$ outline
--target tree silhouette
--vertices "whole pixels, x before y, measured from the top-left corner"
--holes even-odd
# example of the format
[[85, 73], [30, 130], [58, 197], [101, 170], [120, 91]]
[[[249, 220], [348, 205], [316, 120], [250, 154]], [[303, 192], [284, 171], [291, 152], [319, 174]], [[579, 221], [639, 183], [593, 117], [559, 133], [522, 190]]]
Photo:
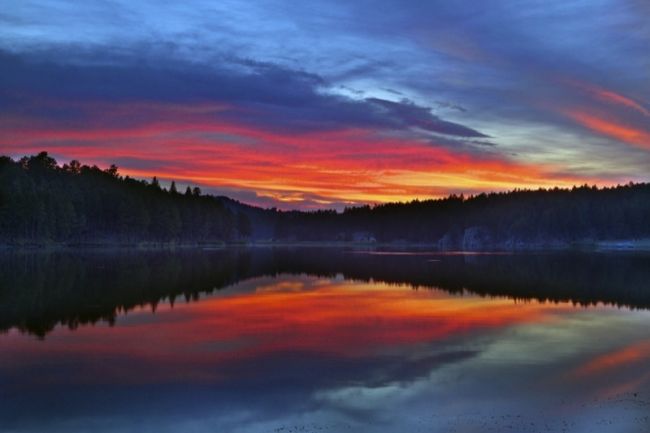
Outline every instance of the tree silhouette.
[[118, 168], [115, 164], [111, 164], [111, 165], [107, 170], [106, 168], [106, 173], [113, 177], [118, 177]]
[[162, 190], [156, 176], [150, 183], [120, 176], [115, 164], [105, 170], [81, 164], [74, 160], [59, 169], [55, 160], [44, 152], [37, 155], [23, 158], [16, 162], [7, 157], [0, 158], [0, 244], [20, 244], [62, 242], [74, 244], [95, 243], [178, 242], [221, 242], [230, 240], [235, 232], [234, 217], [222, 202], [212, 197], [201, 197], [193, 194], [183, 195], [174, 192], [176, 188], [173, 182], [169, 193]]
[[249, 238], [252, 233], [252, 229], [250, 221], [248, 217], [242, 212], [237, 212], [237, 229], [238, 233], [241, 238]]
[[149, 183], [120, 175], [115, 165], [104, 171], [95, 166], [81, 165], [76, 159], [61, 167], [45, 152], [15, 161], [8, 157], [0, 157], [0, 244], [57, 243], [218, 242], [239, 239], [272, 239], [282, 241], [318, 241], [401, 242], [434, 244], [443, 249], [512, 249], [550, 246], [554, 247], [605, 240], [625, 240], [650, 238], [650, 184], [630, 184], [600, 189], [587, 185], [566, 189], [559, 188], [484, 194], [466, 197], [454, 195], [440, 199], [347, 208], [341, 213], [325, 211], [304, 212], [254, 208], [224, 197], [203, 196], [199, 187], [188, 187], [182, 196], [173, 181], [168, 192], [162, 189], [156, 176]]

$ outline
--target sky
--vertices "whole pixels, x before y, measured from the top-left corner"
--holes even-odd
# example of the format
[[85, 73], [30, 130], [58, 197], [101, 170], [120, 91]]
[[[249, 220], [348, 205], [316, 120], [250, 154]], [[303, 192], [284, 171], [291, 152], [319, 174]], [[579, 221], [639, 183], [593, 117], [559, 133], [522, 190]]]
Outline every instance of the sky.
[[337, 208], [361, 204], [441, 197], [449, 194], [586, 184], [607, 185], [650, 180], [650, 4], [645, 0], [510, 0], [409, 2], [384, 0], [286, 2], [278, 1], [208, 1], [88, 0], [81, 3], [47, 0], [0, 0], [0, 153], [17, 157], [46, 150], [61, 163], [74, 159], [104, 167], [115, 163], [123, 174], [147, 180], [154, 176], [261, 206], [288, 209]]

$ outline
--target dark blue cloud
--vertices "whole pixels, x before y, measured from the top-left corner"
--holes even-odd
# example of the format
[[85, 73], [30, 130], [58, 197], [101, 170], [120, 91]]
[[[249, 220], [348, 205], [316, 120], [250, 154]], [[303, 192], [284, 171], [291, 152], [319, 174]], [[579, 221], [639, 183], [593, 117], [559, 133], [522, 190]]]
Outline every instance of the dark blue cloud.
[[[212, 66], [190, 64], [164, 59], [156, 59], [144, 62], [131, 59], [127, 62], [99, 64], [59, 63], [49, 58], [24, 58], [3, 52], [0, 56], [0, 80], [3, 84], [0, 94], [1, 100], [7, 111], [18, 109], [36, 114], [62, 116], [60, 107], [50, 111], [44, 110], [39, 102], [45, 99], [57, 102], [169, 102], [189, 104], [212, 102], [234, 107], [219, 113], [222, 118], [266, 129], [290, 131], [324, 130], [361, 127], [405, 131], [417, 128], [435, 133], [461, 137], [486, 137], [470, 127], [441, 119], [432, 114], [430, 109], [406, 100], [398, 102], [375, 98], [357, 100], [327, 92], [328, 82], [318, 75], [258, 61], [224, 58], [221, 64]], [[72, 110], [67, 115], [85, 120], [83, 112]]]
[[367, 98], [365, 101], [379, 108], [379, 112], [381, 112], [398, 124], [401, 123], [406, 126], [415, 126], [431, 132], [443, 133], [465, 137], [488, 137], [477, 131], [459, 124], [445, 121], [431, 114], [431, 108], [419, 106], [408, 100], [404, 100], [397, 102], [376, 98]]

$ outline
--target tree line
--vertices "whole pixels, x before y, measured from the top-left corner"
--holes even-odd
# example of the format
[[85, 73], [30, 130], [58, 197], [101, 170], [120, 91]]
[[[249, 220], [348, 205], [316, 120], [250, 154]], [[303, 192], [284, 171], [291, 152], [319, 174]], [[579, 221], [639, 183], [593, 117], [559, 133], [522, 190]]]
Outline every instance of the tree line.
[[300, 242], [419, 243], [434, 244], [443, 249], [475, 250], [496, 248], [509, 249], [554, 246], [560, 247], [579, 242], [644, 239], [650, 238], [650, 183], [641, 183], [602, 188], [585, 185], [568, 189], [519, 190], [470, 196], [453, 195], [440, 199], [350, 207], [340, 213], [333, 210], [307, 212], [257, 208], [228, 198], [203, 195], [198, 187], [179, 193], [174, 182], [165, 190], [155, 177], [149, 182], [120, 175], [115, 165], [105, 170], [73, 161], [60, 167], [46, 152], [14, 161], [8, 157], [0, 157], [0, 244], [58, 242], [72, 243], [149, 242], [228, 242], [245, 240], [279, 242]]
[[120, 175], [116, 166], [103, 170], [95, 166], [83, 165], [75, 160], [61, 166], [44, 151], [37, 155], [24, 157], [17, 161], [5, 156], [0, 157], [0, 244], [58, 243], [84, 244], [93, 243], [111, 244], [149, 242], [197, 242], [206, 243], [234, 241], [246, 237], [250, 230], [250, 224], [245, 214], [238, 214], [225, 207], [222, 201], [208, 195], [202, 195], [198, 186], [180, 193], [173, 182], [168, 189], [163, 188], [155, 177], [149, 182]]
[[274, 240], [297, 241], [348, 241], [366, 243], [423, 243], [436, 245], [443, 250], [456, 249], [475, 250], [495, 248], [508, 249], [547, 247], [565, 247], [571, 244], [613, 240], [629, 240], [650, 239], [650, 183], [629, 184], [602, 188], [586, 185], [565, 189], [519, 190], [470, 196], [452, 195], [447, 198], [346, 208], [342, 213], [328, 210], [309, 212], [269, 210], [264, 215], [254, 209], [241, 209], [256, 221], [255, 231], [266, 225]]

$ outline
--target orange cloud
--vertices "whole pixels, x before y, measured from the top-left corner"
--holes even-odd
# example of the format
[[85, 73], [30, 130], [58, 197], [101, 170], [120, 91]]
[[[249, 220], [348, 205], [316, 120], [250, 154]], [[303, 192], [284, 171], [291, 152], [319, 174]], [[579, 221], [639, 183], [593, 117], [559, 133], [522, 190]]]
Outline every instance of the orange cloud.
[[[46, 150], [64, 160], [74, 159], [105, 166], [114, 162], [123, 165], [121, 172], [136, 177], [149, 178], [153, 176], [211, 187], [254, 191], [261, 197], [268, 197], [289, 207], [298, 207], [306, 200], [326, 207], [331, 203], [372, 203], [438, 197], [452, 193], [560, 186], [570, 186], [587, 182], [600, 184], [599, 180], [559, 174], [561, 167], [521, 163], [491, 154], [452, 150], [413, 138], [383, 136], [369, 130], [354, 129], [319, 132], [268, 132], [219, 118], [220, 105], [190, 108], [149, 105], [135, 107], [139, 117], [151, 120], [117, 128], [95, 127], [62, 128], [58, 125], [11, 119], [0, 120], [0, 146], [4, 152], [17, 155]], [[128, 107], [100, 107], [107, 124], [120, 123], [129, 115]]]
[[600, 117], [578, 109], [562, 110], [567, 116], [583, 126], [598, 133], [624, 142], [643, 149], [650, 149], [650, 132]]
[[611, 91], [606, 90], [602, 89], [596, 89], [595, 93], [597, 97], [603, 100], [622, 105], [632, 108], [645, 115], [646, 116], [650, 116], [650, 111], [645, 108], [635, 101], [626, 97]]
[[650, 116], [650, 111], [636, 101], [614, 91], [610, 90], [586, 83], [575, 81], [568, 81], [573, 85], [582, 89], [602, 101], [627, 107], [632, 109], [646, 116]]

